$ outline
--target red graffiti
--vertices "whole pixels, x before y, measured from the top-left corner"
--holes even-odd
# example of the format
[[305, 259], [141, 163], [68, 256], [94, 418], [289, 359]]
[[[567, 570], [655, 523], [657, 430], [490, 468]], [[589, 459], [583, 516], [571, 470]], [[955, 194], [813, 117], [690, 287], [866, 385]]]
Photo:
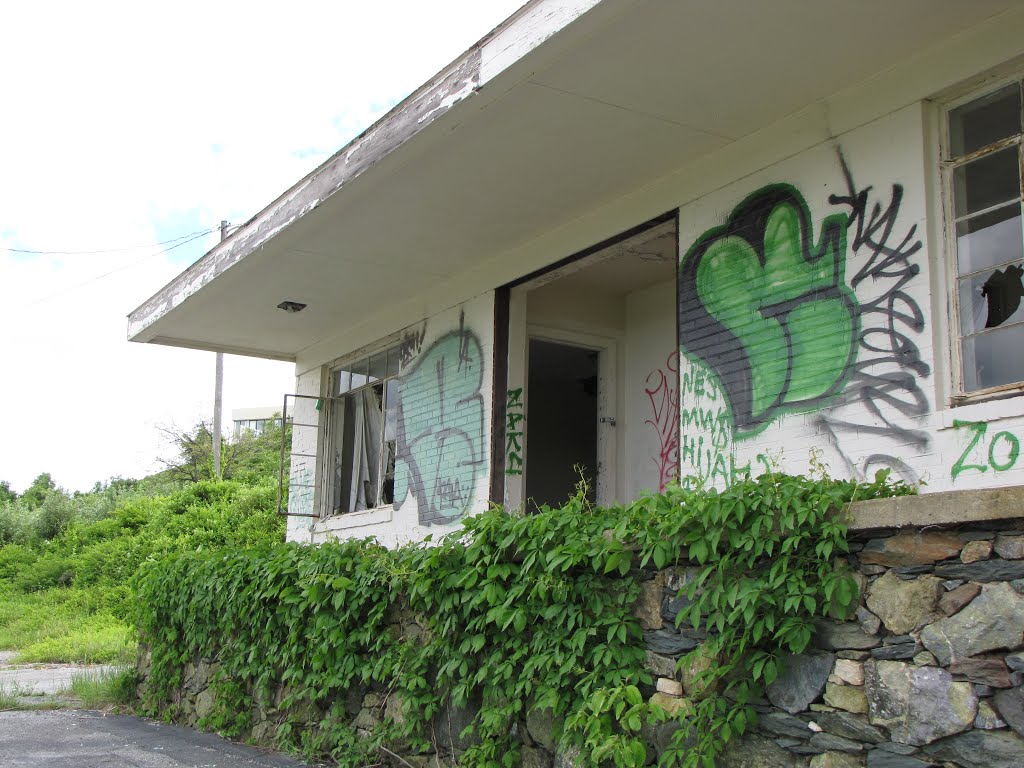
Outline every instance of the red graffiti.
[[668, 357], [664, 368], [656, 368], [649, 373], [645, 381], [645, 392], [649, 399], [651, 407], [651, 418], [645, 419], [645, 424], [651, 425], [657, 433], [659, 441], [659, 453], [654, 459], [659, 471], [659, 492], [663, 492], [668, 484], [678, 480], [679, 452], [679, 352], [674, 350]]

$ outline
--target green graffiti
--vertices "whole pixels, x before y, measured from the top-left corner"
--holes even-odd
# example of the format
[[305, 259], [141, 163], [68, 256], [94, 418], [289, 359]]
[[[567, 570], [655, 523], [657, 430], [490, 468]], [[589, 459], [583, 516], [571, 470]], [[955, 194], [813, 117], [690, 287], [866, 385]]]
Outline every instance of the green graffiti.
[[[985, 447], [985, 438], [987, 434], [988, 426], [987, 422], [954, 420], [953, 425], [954, 429], [968, 429], [972, 432], [968, 444], [951, 469], [951, 478], [954, 482], [960, 474], [969, 470], [985, 473], [990, 468], [996, 472], [1007, 471], [1015, 465], [1020, 454], [1020, 439], [1014, 434], [1008, 431], [1000, 431], [994, 434], [988, 444], [986, 454]], [[980, 447], [982, 463], [970, 463], [972, 455]]]
[[811, 218], [805, 199], [790, 185], [772, 185], [755, 192], [733, 210], [726, 224], [709, 230], [696, 240], [681, 262], [679, 277], [679, 334], [682, 351], [693, 362], [700, 361], [712, 371], [726, 399], [734, 437], [753, 435], [783, 413], [812, 410], [841, 390], [853, 362], [859, 327], [857, 299], [844, 280], [847, 215], [835, 213], [822, 220], [819, 241], [814, 244]]
[[481, 390], [483, 379], [483, 358], [480, 344], [475, 335], [461, 328], [443, 336], [414, 360], [400, 381], [395, 489], [395, 509], [399, 507], [410, 493], [416, 498], [420, 524], [449, 524], [470, 511], [477, 483], [486, 468], [485, 452], [484, 402]]

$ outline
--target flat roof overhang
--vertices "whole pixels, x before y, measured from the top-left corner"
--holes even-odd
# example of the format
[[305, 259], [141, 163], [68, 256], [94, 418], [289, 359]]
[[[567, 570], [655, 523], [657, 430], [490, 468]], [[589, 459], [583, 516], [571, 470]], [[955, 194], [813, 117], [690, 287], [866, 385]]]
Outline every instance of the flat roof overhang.
[[[411, 300], [450, 279], [707, 154], [736, 141], [1016, 5], [1015, 0], [863, 0], [852, 6], [844, 0], [789, 0], [740, 4], [718, 0], [538, 0], [530, 3], [311, 174], [307, 176], [129, 315], [129, 340], [287, 360], [388, 305]], [[285, 299], [307, 304], [295, 315], [276, 308]]]

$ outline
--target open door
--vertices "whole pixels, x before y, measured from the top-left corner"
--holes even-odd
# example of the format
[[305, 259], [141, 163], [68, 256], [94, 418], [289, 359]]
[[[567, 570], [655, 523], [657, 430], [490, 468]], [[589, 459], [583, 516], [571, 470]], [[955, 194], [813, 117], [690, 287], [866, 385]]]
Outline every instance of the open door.
[[525, 489], [528, 507], [532, 511], [543, 505], [558, 506], [573, 494], [581, 478], [588, 483], [590, 502], [596, 502], [597, 482], [600, 469], [598, 451], [598, 421], [599, 351], [554, 341], [531, 339], [529, 343], [529, 363], [527, 408], [530, 427], [527, 433], [526, 454], [529, 458], [525, 479]]

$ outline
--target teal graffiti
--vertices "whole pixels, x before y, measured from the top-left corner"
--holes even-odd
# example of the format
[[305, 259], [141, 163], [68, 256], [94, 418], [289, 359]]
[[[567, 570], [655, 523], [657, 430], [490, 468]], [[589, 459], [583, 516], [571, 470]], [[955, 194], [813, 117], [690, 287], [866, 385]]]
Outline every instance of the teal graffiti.
[[481, 391], [483, 380], [483, 357], [480, 343], [476, 336], [463, 328], [460, 321], [460, 329], [445, 334], [415, 359], [400, 379], [394, 507], [398, 509], [410, 493], [417, 501], [419, 522], [424, 525], [451, 523], [470, 511], [479, 479], [485, 471], [485, 454], [484, 400]]
[[[953, 427], [958, 430], [965, 428], [971, 430], [968, 444], [951, 469], [951, 478], [954, 482], [959, 475], [966, 471], [976, 471], [982, 474], [990, 469], [996, 472], [1002, 472], [1010, 469], [1016, 464], [1020, 454], [1020, 438], [1013, 433], [1005, 430], [995, 433], [987, 443], [985, 439], [988, 431], [987, 422], [954, 420]], [[977, 462], [979, 452], [981, 463], [971, 463], [972, 458]]]
[[[812, 410], [841, 390], [854, 361], [859, 322], [856, 296], [844, 281], [847, 215], [834, 213], [823, 220], [818, 241], [813, 241], [813, 226], [808, 207], [800, 193], [790, 185], [771, 185], [758, 190], [735, 207], [725, 224], [706, 231], [691, 246], [682, 261], [679, 274], [679, 336], [683, 354], [707, 367], [717, 380], [734, 437], [754, 435], [781, 414]], [[726, 471], [716, 459], [715, 473]]]

